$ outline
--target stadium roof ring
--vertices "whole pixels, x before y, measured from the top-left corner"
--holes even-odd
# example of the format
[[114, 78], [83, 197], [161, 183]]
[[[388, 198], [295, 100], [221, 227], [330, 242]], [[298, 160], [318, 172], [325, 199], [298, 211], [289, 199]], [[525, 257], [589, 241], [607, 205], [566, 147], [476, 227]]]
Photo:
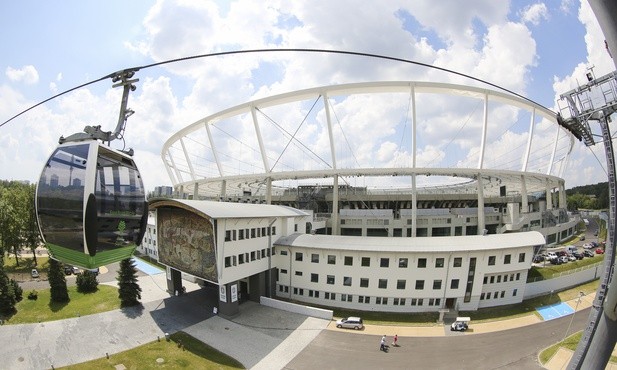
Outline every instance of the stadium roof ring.
[[484, 196], [498, 195], [505, 188], [509, 194], [541, 192], [556, 188], [564, 189], [562, 176], [575, 141], [574, 136], [557, 123], [556, 113], [534, 102], [506, 92], [472, 86], [420, 81], [375, 81], [315, 87], [253, 100], [205, 117], [180, 130], [165, 142], [161, 154], [166, 169], [174, 187], [201, 197], [244, 195], [248, 191], [252, 195], [272, 194], [307, 184], [329, 185], [341, 183], [333, 179], [341, 179], [347, 185], [364, 187], [383, 192], [409, 192], [412, 188], [421, 193], [477, 192], [480, 178]]

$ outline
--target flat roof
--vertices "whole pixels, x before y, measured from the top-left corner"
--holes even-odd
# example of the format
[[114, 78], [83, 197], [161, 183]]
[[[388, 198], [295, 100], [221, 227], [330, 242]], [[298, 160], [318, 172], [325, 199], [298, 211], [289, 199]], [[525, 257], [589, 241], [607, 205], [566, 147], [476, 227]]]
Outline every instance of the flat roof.
[[279, 217], [287, 217], [308, 216], [309, 214], [291, 207], [276, 205], [257, 204], [247, 203], [221, 202], [202, 200], [193, 200], [162, 198], [157, 198], [149, 201], [149, 205], [150, 209], [166, 206], [177, 207], [197, 211], [215, 219], [238, 218], [256, 218]]
[[274, 244], [279, 246], [302, 247], [320, 249], [330, 249], [356, 251], [385, 252], [452, 252], [479, 251], [543, 245], [545, 244], [545, 238], [539, 231], [513, 233], [465, 236], [419, 237], [369, 237], [301, 234], [293, 234], [289, 236], [279, 238]]

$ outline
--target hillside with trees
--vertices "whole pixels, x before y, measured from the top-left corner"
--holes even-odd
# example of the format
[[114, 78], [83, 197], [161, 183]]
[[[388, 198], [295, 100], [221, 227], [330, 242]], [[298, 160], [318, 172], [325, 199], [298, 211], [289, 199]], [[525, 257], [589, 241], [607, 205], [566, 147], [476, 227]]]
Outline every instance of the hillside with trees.
[[609, 206], [609, 193], [608, 182], [597, 183], [597, 184], [574, 187], [570, 189], [566, 190], [568, 210], [589, 209], [607, 209]]

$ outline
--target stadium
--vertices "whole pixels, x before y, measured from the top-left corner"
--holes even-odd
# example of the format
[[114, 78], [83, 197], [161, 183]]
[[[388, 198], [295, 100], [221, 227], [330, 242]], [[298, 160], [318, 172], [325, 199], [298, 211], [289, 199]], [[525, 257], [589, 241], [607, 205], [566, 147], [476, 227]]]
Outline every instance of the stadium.
[[[150, 221], [161, 236], [164, 225], [186, 225], [200, 222], [171, 222], [169, 214], [192, 214], [206, 219], [211, 228], [209, 273], [206, 277], [169, 257], [161, 262], [179, 271], [220, 287], [225, 296], [238, 294], [250, 300], [271, 292], [281, 298], [327, 306], [364, 309], [407, 312], [474, 309], [520, 302], [524, 298], [526, 277], [534, 255], [541, 247], [555, 244], [575, 236], [580, 218], [567, 212], [563, 175], [576, 138], [558, 121], [555, 112], [511, 92], [469, 85], [414, 81], [378, 81], [316, 87], [257, 99], [205, 117], [175, 133], [163, 146], [162, 159], [173, 184], [176, 200], [150, 200], [151, 209], [165, 212], [168, 221]], [[179, 248], [176, 241], [159, 239], [158, 249]]]

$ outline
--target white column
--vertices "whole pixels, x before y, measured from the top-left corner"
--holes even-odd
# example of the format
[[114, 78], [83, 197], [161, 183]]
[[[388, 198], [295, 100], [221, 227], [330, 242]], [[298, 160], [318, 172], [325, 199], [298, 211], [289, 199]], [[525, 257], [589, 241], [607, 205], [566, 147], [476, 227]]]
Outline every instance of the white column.
[[412, 225], [411, 223], [412, 232], [411, 236], [416, 238], [417, 228], [417, 202], [416, 181], [416, 173], [412, 174]]
[[339, 206], [338, 202], [339, 202], [338, 180], [338, 176], [335, 175], [333, 178], [333, 183], [332, 214], [332, 235], [340, 235], [339, 218]]
[[521, 204], [522, 212], [525, 213], [529, 212], [528, 199], [526, 185], [526, 180], [524, 175], [521, 175]]
[[478, 235], [483, 235], [483, 231], [485, 228], [485, 220], [484, 205], [483, 182], [481, 174], [477, 174], [478, 197], [478, 223], [477, 221], [478, 227]]
[[532, 142], [534, 128], [535, 118], [535, 106], [532, 111], [532, 113], [530, 125], [529, 129], [527, 145], [526, 150], [523, 161], [521, 170], [522, 172], [526, 172], [527, 171], [528, 161], [530, 153]]
[[266, 204], [271, 204], [272, 196], [272, 178], [270, 177], [268, 177], [266, 181]]
[[550, 185], [550, 182], [547, 181], [546, 186], [546, 206], [547, 210], [549, 210], [553, 209], [552, 194], [552, 189]]
[[558, 207], [562, 209], [566, 209], [567, 208], [567, 204], [565, 187], [565, 183], [562, 181], [560, 181], [559, 184], [559, 196]]
[[331, 154], [332, 162], [332, 166], [335, 170], [337, 168], [336, 155], [334, 143], [333, 133], [332, 126], [330, 110], [328, 98], [326, 93], [323, 93], [323, 99], [326, 116], [328, 132], [329, 137]]
[[488, 93], [485, 93], [484, 100], [483, 126], [482, 131], [481, 143], [479, 159], [478, 165], [478, 169], [482, 169], [486, 143], [487, 130], [488, 110]]

